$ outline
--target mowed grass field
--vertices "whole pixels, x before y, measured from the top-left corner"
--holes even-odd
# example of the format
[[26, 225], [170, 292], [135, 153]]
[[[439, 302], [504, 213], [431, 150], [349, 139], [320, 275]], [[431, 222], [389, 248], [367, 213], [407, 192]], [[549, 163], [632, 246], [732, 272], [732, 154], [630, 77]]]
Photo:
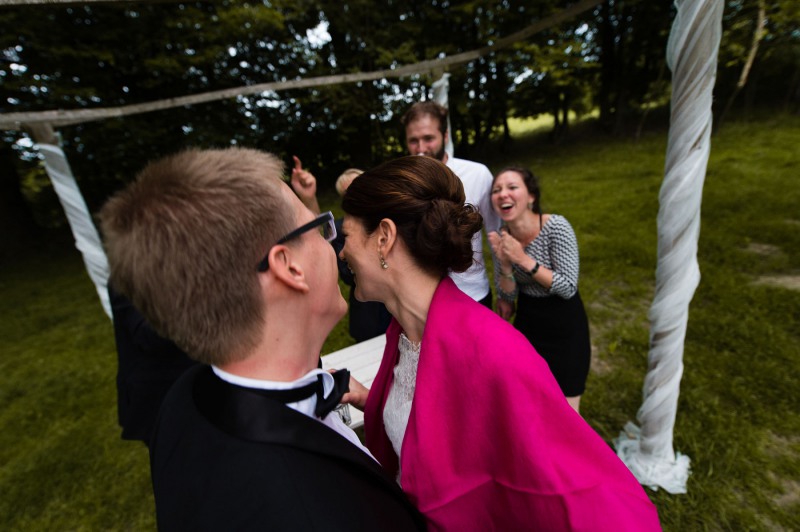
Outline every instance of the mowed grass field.
[[[800, 157], [800, 117], [781, 115], [744, 123], [729, 122], [713, 140], [704, 192], [698, 257], [702, 278], [690, 308], [674, 442], [675, 449], [691, 458], [692, 471], [685, 496], [647, 490], [658, 508], [665, 530], [800, 530], [800, 253]], [[115, 374], [116, 358], [111, 323], [103, 312], [76, 249], [54, 243], [36, 242], [29, 253], [0, 255], [0, 523], [0, 530], [155, 530], [147, 451], [142, 444], [120, 441], [116, 418]], [[638, 141], [587, 134], [553, 147], [534, 133], [518, 136], [512, 148], [485, 160], [494, 172], [510, 162], [525, 164], [541, 177], [544, 210], [565, 215], [577, 232], [581, 255], [580, 287], [592, 327], [593, 367], [582, 403], [582, 415], [609, 443], [636, 414], [642, 400], [642, 384], [647, 369], [648, 329], [647, 312], [653, 296], [656, 255], [656, 216], [666, 148], [666, 131], [647, 133]], [[349, 345], [345, 319], [329, 337], [324, 353]], [[335, 198], [329, 197], [323, 207], [338, 211]]]

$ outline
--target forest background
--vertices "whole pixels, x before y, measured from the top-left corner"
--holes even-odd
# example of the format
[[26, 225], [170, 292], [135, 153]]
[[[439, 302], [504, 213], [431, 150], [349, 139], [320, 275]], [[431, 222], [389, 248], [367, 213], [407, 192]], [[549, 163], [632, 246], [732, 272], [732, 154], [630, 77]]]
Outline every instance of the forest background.
[[[443, 1], [390, 0], [378, 6], [372, 1], [274, 0], [261, 2], [110, 2], [0, 7], [0, 113], [115, 107], [268, 82], [386, 69], [481, 48], [570, 6], [571, 2], [503, 0]], [[458, 156], [480, 160], [490, 150], [502, 152], [510, 147], [509, 119], [554, 116], [552, 142], [570, 142], [570, 117], [597, 113], [596, 127], [608, 135], [639, 135], [654, 113], [669, 104], [670, 74], [665, 61], [666, 45], [675, 9], [671, 1], [608, 0], [564, 22], [505, 49], [449, 70], [451, 127]], [[288, 165], [296, 154], [329, 191], [338, 173], [350, 166], [366, 168], [404, 152], [399, 117], [411, 102], [430, 97], [430, 85], [439, 72], [408, 77], [261, 94], [58, 128], [63, 146], [91, 213], [112, 193], [131, 179], [146, 162], [185, 147], [249, 146], [277, 153]], [[744, 115], [756, 104], [796, 110], [800, 99], [800, 3], [792, 0], [726, 0], [715, 97], [717, 125], [733, 97]], [[28, 241], [38, 229], [64, 226], [65, 220], [31, 140], [20, 127], [0, 132], [0, 242], [10, 249], [15, 242]], [[747, 83], [740, 87], [743, 70]]]

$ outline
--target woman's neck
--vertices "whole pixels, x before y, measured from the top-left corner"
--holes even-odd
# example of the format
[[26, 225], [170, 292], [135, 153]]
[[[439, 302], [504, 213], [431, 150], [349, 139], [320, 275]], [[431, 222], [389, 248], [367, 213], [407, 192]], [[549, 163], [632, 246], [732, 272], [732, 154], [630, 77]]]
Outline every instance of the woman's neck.
[[508, 222], [507, 224], [510, 234], [521, 243], [526, 244], [535, 239], [541, 230], [541, 215], [528, 210], [515, 219]]
[[385, 302], [387, 308], [399, 323], [409, 340], [413, 342], [421, 342], [432, 298], [441, 280], [429, 274], [420, 271], [418, 275], [410, 275], [404, 276], [403, 282], [398, 285], [391, 299]]

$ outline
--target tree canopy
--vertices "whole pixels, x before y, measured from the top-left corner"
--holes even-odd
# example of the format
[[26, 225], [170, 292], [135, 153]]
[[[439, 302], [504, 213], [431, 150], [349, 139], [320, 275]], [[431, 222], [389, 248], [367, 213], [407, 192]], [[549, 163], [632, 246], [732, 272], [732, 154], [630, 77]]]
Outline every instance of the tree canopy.
[[[519, 0], [389, 0], [378, 7], [373, 1], [289, 0], [226, 2], [130, 2], [0, 7], [2, 62], [0, 66], [0, 109], [2, 113], [120, 106], [228, 88], [318, 76], [380, 70], [481, 48], [575, 3], [556, 0], [532, 3]], [[151, 113], [61, 127], [62, 142], [92, 211], [149, 160], [188, 146], [245, 145], [273, 151], [289, 162], [293, 153], [301, 157], [327, 187], [346, 166], [366, 167], [404, 152], [399, 117], [411, 102], [429, 97], [429, 87], [439, 73], [258, 94]], [[650, 106], [668, 101], [669, 75], [664, 64], [666, 42], [674, 13], [671, 1], [607, 0], [600, 5], [515, 45], [451, 69], [450, 92], [451, 124], [458, 154], [478, 156], [492, 139], [509, 138], [508, 118], [551, 114], [557, 119], [553, 138], [562, 138], [568, 130], [569, 110], [579, 114], [598, 108], [602, 127], [613, 133], [629, 130]], [[753, 102], [763, 93], [787, 106], [797, 105], [800, 82], [800, 8], [791, 0], [767, 0], [767, 29], [746, 97]], [[732, 92], [753, 37], [756, 3], [728, 0], [720, 62], [720, 94]], [[14, 168], [4, 168], [2, 191], [21, 187], [33, 200], [42, 175], [22, 131], [4, 131], [2, 150], [15, 149]], [[4, 204], [12, 200], [3, 191]]]

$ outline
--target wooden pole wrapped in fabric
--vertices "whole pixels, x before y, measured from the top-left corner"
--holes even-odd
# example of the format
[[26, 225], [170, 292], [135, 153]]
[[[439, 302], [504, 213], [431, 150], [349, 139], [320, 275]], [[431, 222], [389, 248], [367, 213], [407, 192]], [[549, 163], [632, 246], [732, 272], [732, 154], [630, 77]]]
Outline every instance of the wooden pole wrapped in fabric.
[[670, 493], [686, 493], [690, 459], [673, 450], [673, 436], [683, 365], [684, 342], [688, 320], [688, 308], [700, 278], [697, 254], [702, 193], [709, 153], [712, 124], [711, 109], [721, 31], [723, 0], [677, 0], [678, 9], [668, 42], [667, 61], [673, 73], [670, 128], [663, 183], [659, 194], [658, 233], [658, 255], [655, 296], [649, 312], [650, 325], [650, 346], [648, 356], [648, 370], [643, 389], [644, 401], [636, 415], [642, 429], [629, 422], [615, 442], [618, 454], [642, 484], [656, 488], [661, 487]]
[[107, 315], [111, 318], [111, 311], [107, 287], [109, 272], [108, 262], [98, 233], [83, 197], [72, 173], [65, 154], [61, 148], [58, 136], [50, 124], [37, 122], [26, 127], [44, 158], [45, 169], [51, 181], [66, 215], [74, 238], [76, 247], [82, 254], [89, 275], [95, 286], [103, 308]]

